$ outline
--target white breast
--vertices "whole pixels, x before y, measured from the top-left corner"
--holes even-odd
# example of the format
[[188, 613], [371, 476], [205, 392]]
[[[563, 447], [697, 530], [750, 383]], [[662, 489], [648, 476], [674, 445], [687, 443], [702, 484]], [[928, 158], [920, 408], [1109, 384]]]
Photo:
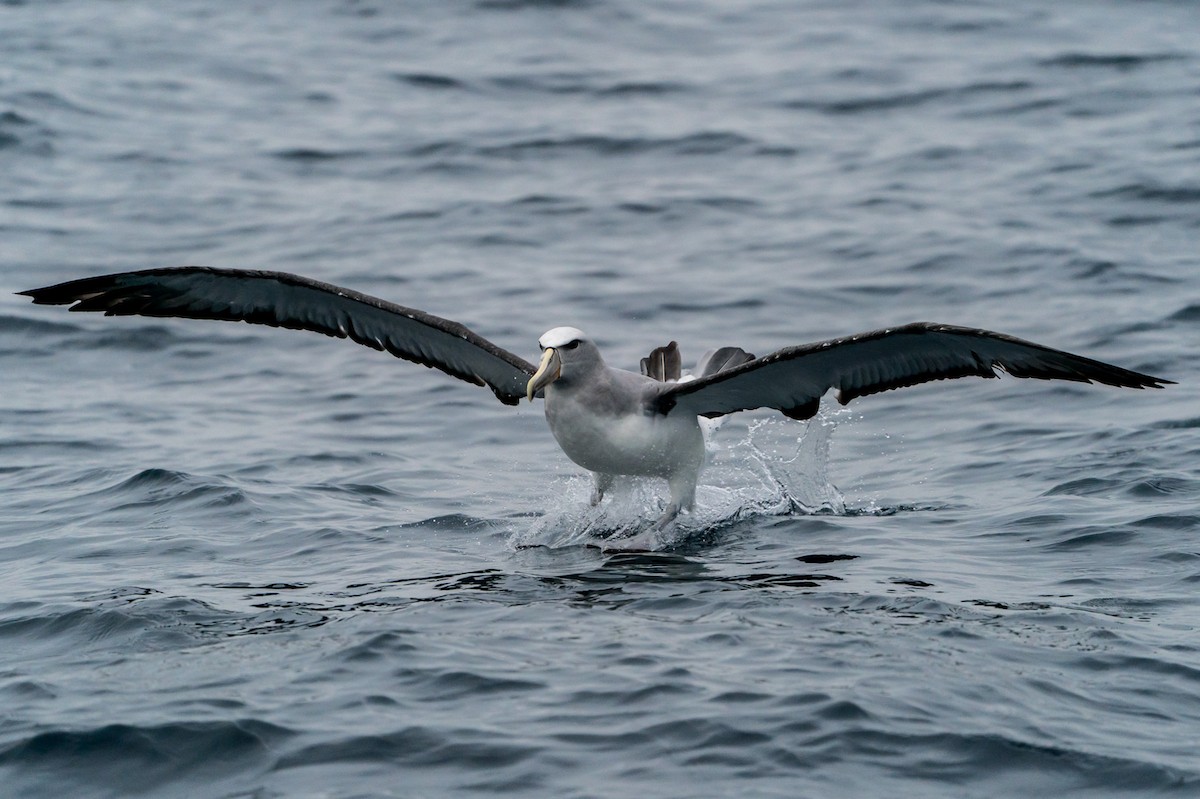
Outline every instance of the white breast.
[[591, 471], [611, 474], [668, 477], [684, 470], [697, 471], [703, 463], [704, 453], [703, 436], [696, 418], [683, 414], [669, 417], [658, 414], [648, 415], [639, 412], [615, 414], [596, 414], [569, 392], [557, 391], [552, 383], [546, 391], [546, 415], [552, 432], [565, 454], [577, 464]]

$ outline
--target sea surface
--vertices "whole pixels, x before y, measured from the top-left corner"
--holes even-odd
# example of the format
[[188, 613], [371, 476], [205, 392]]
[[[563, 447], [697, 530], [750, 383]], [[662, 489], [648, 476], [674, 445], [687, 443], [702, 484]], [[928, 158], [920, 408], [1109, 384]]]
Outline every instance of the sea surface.
[[[1193, 2], [461, 0], [406, 2], [8, 1], [0, 5], [0, 798], [239, 797], [821, 797], [1200, 796], [1200, 13]], [[632, 368], [651, 348], [677, 339], [688, 364], [709, 347], [734, 344], [756, 352], [923, 319], [994, 329], [1178, 381], [1161, 391], [1015, 380], [942, 382], [826, 407], [808, 424], [763, 412], [731, 416], [714, 437], [696, 511], [639, 553], [605, 549], [649, 528], [665, 500], [662, 486], [640, 483], [592, 511], [588, 478], [553, 443], [538, 403], [505, 408], [485, 390], [341, 340], [239, 324], [93, 316], [33, 305], [13, 292], [104, 272], [189, 264], [291, 271], [454, 319], [530, 360], [542, 331], [565, 323], [588, 330], [612, 364]]]

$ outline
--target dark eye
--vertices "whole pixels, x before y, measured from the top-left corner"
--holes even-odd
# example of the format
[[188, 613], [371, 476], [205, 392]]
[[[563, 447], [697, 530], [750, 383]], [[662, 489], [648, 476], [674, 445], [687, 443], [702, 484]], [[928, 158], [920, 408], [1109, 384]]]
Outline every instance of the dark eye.
[[574, 350], [582, 343], [578, 340], [574, 340], [564, 345], [563, 345], [562, 349], [570, 350]]

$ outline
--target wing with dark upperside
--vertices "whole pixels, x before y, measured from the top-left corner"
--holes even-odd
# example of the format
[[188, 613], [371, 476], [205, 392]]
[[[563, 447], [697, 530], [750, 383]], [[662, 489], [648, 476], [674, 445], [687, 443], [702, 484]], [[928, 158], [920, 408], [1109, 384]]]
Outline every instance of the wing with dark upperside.
[[1160, 388], [1169, 381], [994, 332], [940, 324], [918, 323], [785, 349], [696, 381], [670, 386], [657, 397], [657, 410], [664, 414], [676, 409], [709, 417], [762, 407], [776, 408], [792, 418], [805, 419], [815, 415], [821, 398], [832, 387], [841, 405], [865, 395], [936, 380], [973, 376], [995, 378], [997, 366], [1014, 377], [1092, 382], [1127, 388]]
[[238, 321], [317, 332], [355, 342], [443, 372], [476, 385], [488, 386], [504, 404], [516, 405], [525, 394], [527, 381], [536, 370], [530, 363], [484, 339], [461, 324], [346, 289], [286, 273], [194, 267], [178, 267], [104, 275], [21, 292], [38, 304], [72, 305], [70, 311], [93, 311], [113, 315], [133, 315]]

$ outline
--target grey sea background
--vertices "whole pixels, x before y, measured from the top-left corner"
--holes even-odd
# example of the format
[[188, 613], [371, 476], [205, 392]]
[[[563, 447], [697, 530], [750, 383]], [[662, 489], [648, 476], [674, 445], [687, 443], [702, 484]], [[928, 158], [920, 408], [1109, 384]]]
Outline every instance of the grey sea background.
[[[889, 797], [1200, 796], [1200, 367], [1200, 9], [1192, 2], [627, 2], [623, 0], [237, 3], [68, 0], [0, 4], [0, 797]], [[487, 391], [341, 340], [239, 324], [100, 317], [33, 305], [13, 292], [104, 272], [190, 264], [291, 271], [453, 318], [530, 360], [543, 330], [568, 323], [591, 333], [611, 364], [633, 368], [652, 347], [677, 339], [688, 364], [709, 347], [734, 344], [756, 352], [923, 319], [986, 327], [1179, 381], [1161, 392], [1020, 380], [958, 380], [865, 398], [801, 424], [766, 412], [733, 416], [715, 436], [696, 511], [646, 553], [605, 553], [597, 545], [650, 524], [665, 493], [650, 483], [589, 510], [589, 480], [556, 448], [537, 404], [504, 408]]]

